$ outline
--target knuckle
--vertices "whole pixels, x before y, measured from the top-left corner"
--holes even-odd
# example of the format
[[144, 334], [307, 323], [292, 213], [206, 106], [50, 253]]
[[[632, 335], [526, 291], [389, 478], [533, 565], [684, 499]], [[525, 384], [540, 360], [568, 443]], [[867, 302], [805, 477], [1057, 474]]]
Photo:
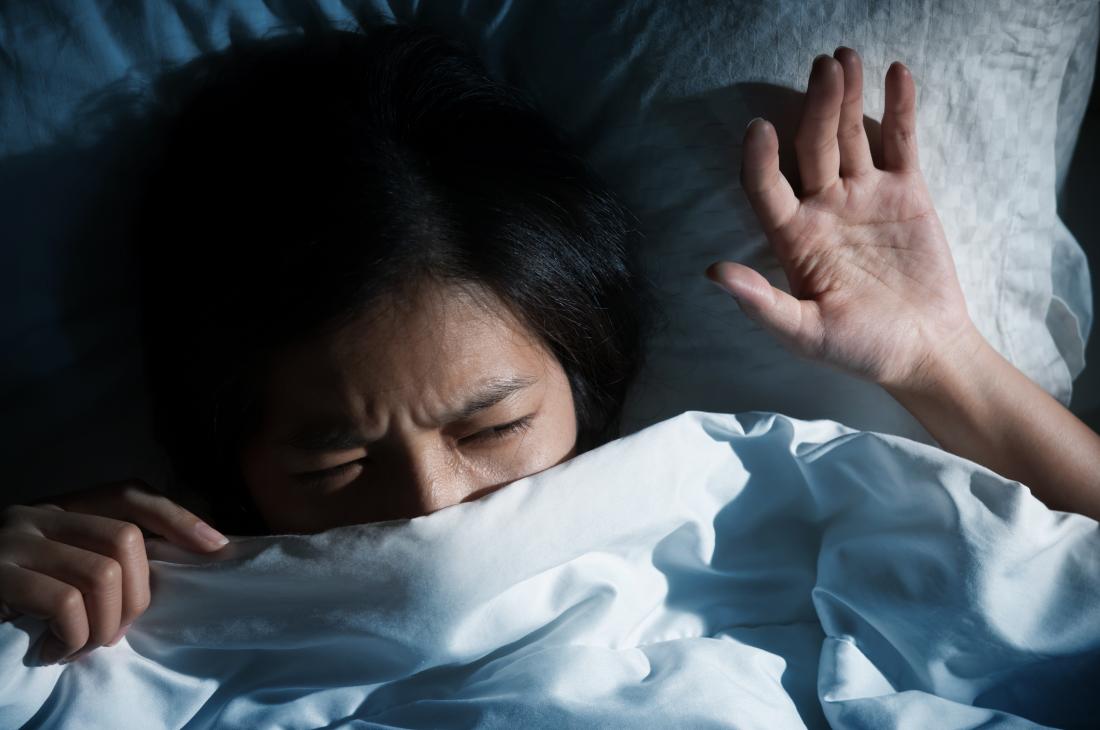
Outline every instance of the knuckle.
[[794, 145], [797, 151], [801, 153], [810, 150], [816, 145], [820, 143], [821, 136], [814, 131], [809, 129], [803, 124], [796, 133], [794, 137]]
[[864, 131], [862, 123], [853, 121], [839, 126], [838, 133], [838, 137], [845, 140], [850, 140], [858, 138]]
[[138, 526], [132, 523], [126, 522], [120, 525], [115, 532], [112, 538], [112, 544], [118, 553], [127, 554], [134, 552], [137, 548], [143, 544], [144, 538], [142, 531]]
[[181, 513], [185, 511], [183, 508], [169, 497], [159, 493], [153, 493], [153, 500], [159, 508], [166, 510], [173, 513]]
[[160, 496], [156, 499], [158, 507], [164, 516], [171, 522], [182, 529], [190, 529], [193, 523], [198, 521], [195, 515], [186, 508], [165, 496]]
[[763, 170], [754, 170], [742, 169], [740, 183], [743, 190], [751, 195], [757, 195], [765, 193], [774, 186], [774, 181], [768, 179]]
[[133, 606], [131, 617], [131, 621], [135, 619], [147, 611], [151, 605], [151, 601], [147, 591], [144, 598]]
[[146, 495], [153, 491], [147, 483], [143, 480], [134, 478], [122, 481], [113, 486], [122, 497], [134, 497]]
[[121, 624], [128, 624], [132, 623], [149, 609], [151, 602], [151, 596], [148, 584], [143, 585], [135, 592], [130, 592], [123, 604], [121, 620]]
[[59, 593], [55, 601], [55, 615], [60, 616], [84, 611], [84, 601], [83, 594], [77, 589], [73, 587], [69, 587]]
[[97, 590], [102, 590], [111, 588], [121, 580], [122, 574], [122, 569], [120, 564], [116, 560], [104, 557], [96, 561], [93, 565], [91, 569], [92, 578]]
[[744, 182], [742, 185], [742, 189], [753, 202], [758, 202], [765, 197], [767, 190], [767, 186], [756, 183]]
[[897, 143], [907, 145], [911, 145], [915, 143], [916, 134], [914, 129], [908, 126], [898, 125], [893, 131], [892, 135]]
[[796, 138], [796, 147], [798, 151], [804, 154], [817, 155], [831, 151], [835, 146], [837, 142], [836, 136], [827, 136], [807, 134]]

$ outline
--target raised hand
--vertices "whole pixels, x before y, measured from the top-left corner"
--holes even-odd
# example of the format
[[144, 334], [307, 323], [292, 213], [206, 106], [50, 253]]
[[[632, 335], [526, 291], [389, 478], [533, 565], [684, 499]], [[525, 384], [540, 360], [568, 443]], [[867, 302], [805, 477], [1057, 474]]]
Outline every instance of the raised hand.
[[745, 131], [740, 182], [787, 277], [793, 296], [773, 286], [751, 267], [719, 261], [706, 274], [736, 298], [742, 310], [800, 355], [818, 360], [886, 386], [912, 385], [933, 352], [958, 348], [962, 357], [982, 340], [970, 320], [945, 235], [920, 171], [915, 130], [915, 86], [907, 67], [895, 61], [885, 77], [886, 102], [882, 125], [882, 169], [875, 167], [863, 124], [861, 59], [852, 49], [840, 47], [833, 56], [819, 55], [813, 65], [795, 144], [802, 189], [798, 197], [779, 169], [778, 141], [774, 127], [765, 120], [754, 120]]

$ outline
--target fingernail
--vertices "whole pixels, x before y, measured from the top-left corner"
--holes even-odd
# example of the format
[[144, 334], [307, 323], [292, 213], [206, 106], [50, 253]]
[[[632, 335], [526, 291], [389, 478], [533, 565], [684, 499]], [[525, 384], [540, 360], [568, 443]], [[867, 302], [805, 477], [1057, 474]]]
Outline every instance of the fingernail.
[[732, 298], [739, 306], [739, 300], [737, 296], [733, 292], [728, 289], [726, 285], [719, 280], [713, 279], [707, 278], [714, 283], [720, 290]]
[[230, 541], [225, 536], [204, 522], [199, 521], [193, 529], [196, 535], [201, 539], [217, 547], [222, 547]]
[[126, 624], [120, 628], [119, 632], [111, 641], [106, 644], [106, 646], [115, 646], [123, 638], [131, 624]]
[[749, 122], [746, 126], [746, 131], [752, 127], [755, 123], [766, 121], [761, 117], [755, 117], [749, 121]]
[[811, 77], [816, 78], [820, 77], [825, 71], [827, 67], [825, 62], [821, 59], [833, 60], [831, 55], [825, 54], [821, 54], [814, 58], [811, 71]]

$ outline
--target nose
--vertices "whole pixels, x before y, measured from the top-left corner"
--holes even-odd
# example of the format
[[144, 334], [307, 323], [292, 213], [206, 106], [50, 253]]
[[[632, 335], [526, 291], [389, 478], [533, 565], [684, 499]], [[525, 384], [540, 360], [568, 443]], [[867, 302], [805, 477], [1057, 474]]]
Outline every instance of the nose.
[[393, 476], [394, 487], [401, 492], [406, 511], [414, 516], [426, 515], [447, 507], [482, 496], [498, 486], [483, 483], [449, 454], [433, 450], [406, 453]]
[[472, 492], [465, 497], [461, 502], [467, 502], [474, 501], [491, 493], [502, 487], [507, 485], [509, 482], [505, 481], [482, 488]]

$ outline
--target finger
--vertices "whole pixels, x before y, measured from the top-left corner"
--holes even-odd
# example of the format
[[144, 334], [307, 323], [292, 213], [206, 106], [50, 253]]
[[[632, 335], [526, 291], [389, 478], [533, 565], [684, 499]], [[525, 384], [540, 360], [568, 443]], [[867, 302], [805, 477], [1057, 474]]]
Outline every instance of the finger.
[[157, 492], [140, 480], [131, 480], [123, 484], [112, 484], [78, 493], [69, 501], [61, 502], [67, 509], [126, 520], [163, 537], [170, 542], [186, 549], [207, 552], [219, 549], [229, 542], [227, 538], [190, 511]]
[[882, 126], [883, 163], [885, 169], [893, 171], [919, 170], [919, 163], [916, 136], [916, 95], [915, 86], [911, 73], [901, 62], [895, 62], [890, 67], [886, 75], [885, 88], [885, 104]]
[[123, 501], [131, 507], [132, 520], [164, 537], [170, 542], [185, 548], [198, 549], [204, 552], [214, 551], [223, 547], [229, 542], [227, 538], [193, 513], [164, 496], [147, 489], [136, 488], [124, 490], [122, 494]]
[[764, 231], [769, 235], [782, 228], [794, 218], [799, 206], [799, 202], [786, 178], [782, 174], [779, 166], [778, 139], [774, 127], [767, 121], [759, 118], [753, 120], [746, 129], [742, 150], [741, 184]]
[[13, 608], [24, 614], [49, 621], [50, 634], [43, 644], [41, 658], [44, 663], [52, 663], [77, 651], [88, 642], [89, 630], [83, 596], [77, 588], [53, 578], [7, 562], [0, 562], [0, 593], [10, 597], [9, 602]]
[[[19, 559], [22, 555], [30, 550], [21, 538], [23, 534], [50, 541], [52, 546], [57, 545], [113, 560], [121, 567], [121, 603], [118, 620], [122, 626], [130, 624], [146, 610], [150, 602], [149, 571], [144, 539], [139, 528], [133, 524], [102, 516], [63, 511], [34, 511], [38, 505], [14, 508], [8, 523], [17, 528], [5, 538], [3, 557], [31, 569], [34, 559]], [[41, 569], [53, 576], [71, 583], [65, 575], [40, 564]]]
[[842, 66], [844, 81], [844, 92], [837, 135], [840, 158], [840, 176], [845, 177], [857, 176], [873, 168], [873, 161], [867, 136], [863, 122], [863, 109], [862, 102], [863, 92], [862, 63], [858, 54], [852, 49], [843, 46], [836, 49], [834, 56]]
[[[43, 536], [15, 531], [4, 537], [4, 556], [8, 563], [59, 582], [75, 589], [81, 596], [81, 610], [85, 611], [88, 634], [86, 638], [89, 647], [102, 646], [113, 640], [122, 626], [123, 570], [119, 562], [108, 556], [63, 543], [55, 542]], [[18, 600], [29, 600], [16, 593], [4, 594]], [[65, 605], [64, 610], [73, 610], [71, 606]]]
[[838, 133], [841, 105], [844, 95], [844, 73], [838, 60], [821, 54], [815, 59], [795, 140], [799, 171], [802, 182], [802, 197], [813, 195], [829, 186], [838, 179], [840, 160]]
[[800, 300], [774, 287], [759, 273], [748, 267], [730, 262], [717, 262], [707, 269], [707, 276], [733, 296], [747, 316], [761, 325], [797, 353], [812, 357], [818, 353], [823, 339], [823, 327], [817, 303], [813, 301]]

